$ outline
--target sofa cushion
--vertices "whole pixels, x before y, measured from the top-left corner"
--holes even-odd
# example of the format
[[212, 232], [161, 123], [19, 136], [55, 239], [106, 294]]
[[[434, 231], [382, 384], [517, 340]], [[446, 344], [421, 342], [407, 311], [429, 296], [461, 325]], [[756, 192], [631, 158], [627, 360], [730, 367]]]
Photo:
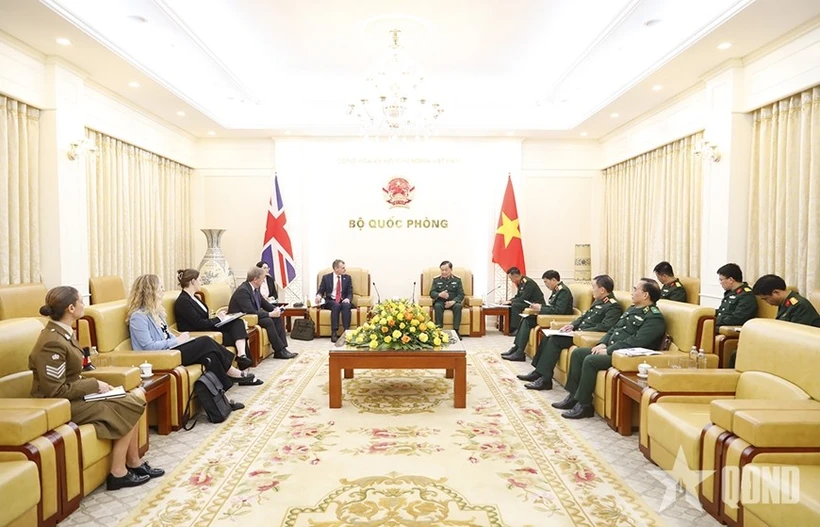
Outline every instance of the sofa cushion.
[[710, 423], [709, 414], [709, 405], [704, 403], [670, 403], [658, 402], [647, 407], [649, 412], [647, 426], [652, 441], [657, 442], [674, 455], [682, 447], [689, 467], [698, 467], [700, 460], [700, 439], [703, 428]]
[[36, 464], [31, 461], [6, 461], [0, 463], [0, 494], [3, 498], [4, 505], [0, 510], [0, 525], [10, 525], [35, 506], [40, 500], [40, 480]]
[[0, 377], [19, 372], [28, 370], [28, 358], [44, 327], [39, 319], [31, 318], [0, 320]]
[[121, 343], [130, 338], [129, 328], [126, 319], [126, 300], [120, 300], [106, 303], [92, 305], [85, 308], [85, 317], [89, 318], [93, 321], [98, 351], [102, 353], [111, 351]]
[[45, 286], [41, 283], [25, 283], [27, 284], [8, 285], [0, 286], [0, 320], [16, 318], [35, 317], [40, 317], [39, 310], [44, 303], [47, 290]]
[[10, 408], [0, 410], [0, 444], [7, 446], [20, 446], [30, 442], [48, 432], [48, 421], [45, 410], [24, 408]]
[[61, 425], [68, 423], [71, 419], [71, 406], [69, 400], [62, 398], [55, 399], [35, 398], [2, 398], [0, 401], [0, 411], [10, 409], [30, 409], [43, 411], [45, 413], [47, 430], [53, 430]]
[[771, 399], [794, 400], [807, 400], [811, 398], [806, 392], [799, 387], [786, 380], [766, 372], [754, 371], [745, 371], [741, 375], [738, 381], [736, 392], [736, 398], [741, 399]]
[[97, 304], [126, 299], [125, 289], [121, 276], [110, 275], [109, 276], [93, 277], [89, 278], [90, 304]]
[[748, 502], [743, 501], [744, 497], [741, 493], [741, 501], [745, 509], [744, 513], [751, 513], [767, 525], [778, 526], [802, 526], [817, 525], [820, 514], [820, 466], [812, 465], [803, 465], [789, 466], [789, 470], [799, 470], [799, 494], [797, 488], [786, 490], [781, 487], [784, 467], [779, 465], [751, 463], [743, 467], [742, 480], [748, 480], [752, 488], [763, 491], [752, 493], [758, 497], [775, 497], [780, 498], [781, 503], [774, 503], [770, 500], [759, 499]]
[[109, 440], [102, 440], [97, 437], [95, 429], [93, 425], [87, 424], [79, 427], [81, 438], [81, 442], [83, 459], [83, 470], [87, 469], [102, 459], [106, 457], [111, 453], [113, 442]]
[[728, 431], [732, 431], [733, 421], [735, 413], [739, 411], [750, 410], [792, 410], [815, 411], [820, 410], [820, 401], [808, 400], [757, 399], [756, 399], [722, 399], [713, 401], [710, 406], [710, 418], [711, 422]]
[[714, 308], [667, 300], [659, 300], [657, 305], [664, 317], [666, 324], [666, 331], [679, 350], [688, 353], [693, 345], [699, 345], [699, 323], [706, 318], [714, 316], [715, 312]]
[[732, 425], [732, 429], [737, 436], [753, 446], [761, 448], [772, 447], [820, 448], [820, 412], [800, 410], [744, 410], [735, 413]]

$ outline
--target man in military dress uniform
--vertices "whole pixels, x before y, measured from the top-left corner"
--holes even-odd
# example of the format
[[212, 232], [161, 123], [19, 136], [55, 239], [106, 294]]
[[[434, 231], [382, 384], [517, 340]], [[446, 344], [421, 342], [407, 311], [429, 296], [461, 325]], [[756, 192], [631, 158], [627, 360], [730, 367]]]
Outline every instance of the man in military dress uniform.
[[[623, 313], [623, 309], [612, 293], [615, 283], [609, 275], [599, 275], [592, 280], [592, 293], [594, 301], [590, 308], [571, 323], [562, 327], [559, 331], [576, 331], [607, 332], [614, 326]], [[560, 357], [561, 351], [571, 346], [573, 342], [573, 336], [564, 336], [554, 335], [542, 339], [537, 352], [532, 361], [534, 369], [530, 374], [517, 376], [520, 380], [531, 381], [524, 386], [529, 389], [540, 390], [547, 390], [552, 389], [552, 380], [554, 369]]]
[[443, 317], [445, 308], [453, 310], [453, 329], [458, 335], [462, 314], [462, 303], [464, 299], [464, 292], [462, 282], [460, 278], [452, 274], [452, 263], [449, 261], [443, 261], [440, 265], [441, 275], [433, 279], [429, 295], [433, 299], [434, 321], [437, 326], [443, 327]]
[[561, 414], [563, 418], [574, 419], [590, 417], [594, 416], [593, 397], [595, 384], [598, 372], [609, 368], [612, 363], [611, 355], [614, 351], [626, 348], [641, 347], [656, 350], [660, 347], [665, 335], [665, 319], [655, 304], [660, 298], [660, 289], [657, 283], [649, 278], [642, 278], [633, 287], [632, 296], [633, 306], [626, 311], [594, 348], [576, 348], [571, 356], [567, 382], [565, 388], [569, 393], [563, 401], [551, 404], [554, 408], [569, 410]]
[[669, 262], [663, 261], [655, 266], [654, 272], [658, 280], [662, 285], [661, 292], [661, 299], [682, 302], [687, 302], [687, 294], [680, 281], [674, 275], [673, 268]]
[[[561, 315], [572, 314], [573, 298], [570, 289], [561, 281], [559, 272], [552, 270], [548, 270], [543, 273], [542, 278], [547, 289], [551, 291], [548, 303], [531, 303], [528, 308], [544, 315], [552, 314]], [[531, 329], [537, 324], [537, 317], [532, 315], [522, 319], [512, 347], [509, 351], [501, 355], [503, 359], [514, 361], [525, 361], [525, 349], [530, 337]]]
[[759, 278], [752, 289], [753, 294], [761, 297], [764, 301], [773, 306], [778, 306], [776, 319], [820, 328], [820, 316], [812, 304], [805, 298], [793, 291], [788, 290], [784, 280], [776, 275], [770, 274]]
[[524, 309], [528, 308], [531, 303], [543, 304], [545, 300], [543, 293], [538, 285], [528, 277], [521, 274], [520, 268], [512, 267], [507, 270], [507, 274], [509, 278], [517, 288], [517, 294], [511, 299], [506, 301], [505, 304], [510, 305], [510, 320], [511, 336], [516, 336], [520, 323], [520, 315]]
[[[747, 283], [742, 281], [742, 272], [739, 266], [733, 263], [728, 263], [717, 270], [720, 285], [724, 290], [724, 297], [716, 313], [715, 328], [716, 334], [721, 326], [741, 326], [747, 321], [755, 316], [757, 312], [757, 302], [751, 288]], [[728, 362], [728, 368], [734, 368], [736, 356], [736, 351], [730, 355]], [[717, 339], [723, 339], [723, 336], [718, 336]]]

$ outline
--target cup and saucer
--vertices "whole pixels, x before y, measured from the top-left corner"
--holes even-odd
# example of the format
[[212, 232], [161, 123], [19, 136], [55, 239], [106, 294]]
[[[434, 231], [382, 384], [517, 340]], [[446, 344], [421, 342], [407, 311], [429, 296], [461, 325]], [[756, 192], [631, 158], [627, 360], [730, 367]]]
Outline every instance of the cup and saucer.
[[637, 373], [636, 376], [641, 379], [647, 379], [648, 377], [648, 373], [646, 374]]
[[139, 366], [140, 372], [140, 377], [145, 380], [149, 379], [153, 377], [152, 365], [147, 362]]

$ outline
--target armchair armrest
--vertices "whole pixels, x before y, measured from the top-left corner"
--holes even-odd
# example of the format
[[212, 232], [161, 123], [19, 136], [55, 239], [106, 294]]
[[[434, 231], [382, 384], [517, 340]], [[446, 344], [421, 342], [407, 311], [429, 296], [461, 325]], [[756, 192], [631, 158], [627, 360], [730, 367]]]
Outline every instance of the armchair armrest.
[[419, 305], [423, 307], [432, 307], [433, 303], [433, 299], [428, 296], [423, 296], [419, 298]]
[[122, 386], [127, 391], [134, 389], [140, 385], [140, 370], [136, 367], [123, 367], [111, 366], [83, 372], [83, 377], [98, 379], [112, 386]]
[[199, 331], [197, 332], [189, 332], [190, 336], [194, 337], [199, 336], [209, 337], [211, 338], [220, 344], [222, 344], [222, 338], [223, 336], [221, 332], [211, 331]]
[[573, 344], [579, 347], [593, 347], [598, 344], [605, 334], [604, 332], [580, 331], [575, 333], [575, 337], [573, 339]]
[[733, 432], [733, 422], [736, 412], [753, 411], [820, 411], [820, 401], [812, 400], [754, 399], [722, 399], [712, 401], [710, 405], [710, 418], [711, 422], [730, 432]]
[[252, 326], [257, 326], [258, 324], [258, 315], [254, 314], [248, 314], [250, 315], [245, 315], [241, 317], [246, 323], [249, 327]]
[[649, 370], [648, 385], [659, 392], [669, 392], [699, 394], [706, 392], [735, 393], [741, 372], [734, 370], [692, 370], [656, 369]]
[[136, 367], [146, 361], [152, 364], [154, 370], [172, 370], [181, 365], [181, 355], [179, 350], [173, 350], [153, 351], [141, 351], [119, 352], [102, 354], [107, 360], [108, 366]]
[[48, 423], [45, 411], [36, 409], [24, 408], [19, 409], [4, 409], [0, 410], [0, 445], [7, 446], [20, 446], [30, 442], [48, 432]]
[[804, 448], [820, 449], [820, 412], [813, 411], [781, 410], [750, 410], [737, 412], [734, 417], [733, 426], [735, 435], [756, 447]]
[[372, 304], [372, 298], [369, 296], [362, 296], [354, 294], [352, 303], [357, 307], [369, 307], [374, 304]]
[[538, 311], [528, 309], [523, 311], [526, 313], [538, 315], [536, 321], [537, 325], [543, 328], [551, 327], [552, 322], [562, 323], [560, 327], [575, 320], [576, 316], [572, 315], [556, 315], [548, 314], [544, 315], [538, 314]]
[[50, 431], [60, 426], [71, 421], [71, 409], [70, 402], [64, 398], [2, 398], [0, 401], [0, 411], [7, 410], [16, 410], [23, 409], [40, 410], [44, 411], [47, 421], [47, 426]]
[[718, 334], [733, 338], [740, 338], [740, 330], [738, 326], [723, 326], [718, 329]]
[[468, 307], [479, 307], [483, 305], [483, 300], [481, 297], [471, 296], [466, 296], [464, 300], [464, 304]]

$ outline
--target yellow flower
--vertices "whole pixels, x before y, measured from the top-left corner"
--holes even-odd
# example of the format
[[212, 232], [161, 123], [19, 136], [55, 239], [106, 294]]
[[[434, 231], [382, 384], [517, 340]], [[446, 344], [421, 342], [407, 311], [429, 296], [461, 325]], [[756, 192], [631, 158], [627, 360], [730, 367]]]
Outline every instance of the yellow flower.
[[371, 334], [370, 337], [371, 340], [374, 341], [377, 339], [377, 335], [374, 333], [375, 334]]
[[428, 341], [428, 336], [426, 333], [422, 333], [418, 335], [418, 340], [424, 343]]
[[434, 322], [430, 321], [428, 321], [427, 324], [426, 323], [428, 329], [432, 330], [436, 328], [436, 326]]
[[391, 342], [392, 342], [392, 338], [390, 336], [386, 336], [384, 339], [384, 342], [388, 344]]
[[442, 342], [440, 338], [437, 337], [433, 339], [433, 342], [434, 346], [440, 346]]
[[357, 337], [356, 338], [356, 342], [358, 343], [362, 343], [364, 341], [364, 337], [360, 335]]
[[423, 322], [425, 317], [424, 318], [424, 314], [421, 314], [421, 313], [417, 315], [416, 318], [419, 322]]
[[441, 338], [444, 343], [448, 343], [449, 341], [449, 336], [445, 333], [443, 333]]
[[381, 332], [383, 333], [387, 333], [389, 331], [388, 327], [384, 326], [381, 327]]
[[418, 326], [420, 322], [416, 319], [412, 319], [414, 320], [411, 320], [411, 325], [414, 326]]
[[396, 330], [392, 332], [392, 337], [396, 339], [398, 339], [400, 336], [401, 338], [401, 332], [398, 330]]
[[406, 324], [402, 322], [401, 324], [400, 322], [399, 328], [402, 329], [406, 328]]
[[411, 326], [409, 329], [410, 334], [411, 333], [415, 333], [416, 331], [416, 327]]
[[[377, 340], [374, 339], [370, 341], [369, 347], [372, 349], [376, 348], [378, 345], [378, 344]], [[372, 336], [375, 337], [375, 336], [376, 335]]]

